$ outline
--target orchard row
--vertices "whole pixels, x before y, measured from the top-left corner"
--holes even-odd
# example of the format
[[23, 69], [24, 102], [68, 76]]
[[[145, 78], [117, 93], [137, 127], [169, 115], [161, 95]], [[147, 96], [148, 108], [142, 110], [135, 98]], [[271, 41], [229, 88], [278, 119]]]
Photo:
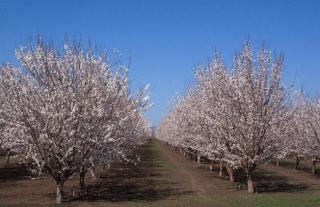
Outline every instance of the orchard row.
[[162, 121], [157, 131], [157, 138], [162, 140], [188, 153], [194, 153], [216, 162], [220, 162], [221, 170], [223, 165], [227, 168], [230, 180], [234, 182], [234, 170], [241, 168], [246, 172], [247, 178], [248, 192], [253, 193], [255, 189], [252, 175], [258, 165], [280, 158], [294, 157], [298, 160], [307, 159], [313, 162], [313, 170], [315, 174], [315, 164], [320, 158], [320, 100], [305, 97], [301, 91], [295, 92], [292, 88], [286, 88], [282, 82], [283, 60], [281, 56], [273, 58], [271, 52], [265, 48], [260, 49], [256, 59], [250, 43], [246, 42], [239, 54], [234, 57], [233, 67], [230, 69], [226, 67], [219, 53], [216, 53], [212, 62], [204, 67], [200, 67], [196, 72], [195, 83], [189, 88], [184, 96], [177, 97], [176, 101], [169, 113]]

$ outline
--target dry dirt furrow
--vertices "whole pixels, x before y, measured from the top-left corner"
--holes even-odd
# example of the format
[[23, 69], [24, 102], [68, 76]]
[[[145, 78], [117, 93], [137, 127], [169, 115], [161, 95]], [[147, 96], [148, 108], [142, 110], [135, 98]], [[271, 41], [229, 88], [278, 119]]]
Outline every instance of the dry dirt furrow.
[[185, 188], [188, 188], [199, 195], [214, 191], [221, 192], [221, 186], [225, 186], [225, 181], [221, 179], [216, 177], [213, 173], [208, 170], [203, 169], [204, 166], [191, 161], [179, 153], [170, 148], [164, 144], [158, 141], [158, 143], [162, 152], [166, 157], [168, 162], [175, 166], [171, 173], [173, 173], [177, 179], [180, 179], [183, 184]]

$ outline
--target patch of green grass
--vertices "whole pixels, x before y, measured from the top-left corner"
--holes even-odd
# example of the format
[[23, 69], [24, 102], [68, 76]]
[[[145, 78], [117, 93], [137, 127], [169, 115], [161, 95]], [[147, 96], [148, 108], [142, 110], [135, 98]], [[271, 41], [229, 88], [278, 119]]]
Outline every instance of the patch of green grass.
[[158, 168], [163, 169], [169, 169], [173, 167], [174, 166], [170, 163], [163, 161], [158, 161], [157, 166]]
[[140, 202], [136, 203], [128, 202], [127, 205], [130, 206], [150, 206], [173, 207], [191, 207], [195, 206], [204, 207], [315, 207], [320, 206], [320, 200], [317, 195], [313, 194], [314, 195], [280, 194], [264, 194], [258, 195], [260, 194], [249, 195], [244, 192], [239, 192], [241, 193], [232, 196], [224, 197], [220, 197], [214, 194], [208, 194], [203, 196], [195, 195], [187, 195], [181, 196], [175, 199], [170, 199], [153, 202]]
[[249, 194], [243, 191], [227, 196], [218, 196], [215, 194], [207, 194], [203, 196], [191, 195], [193, 196], [187, 196], [183, 201], [179, 199], [182, 205], [178, 206], [201, 206], [234, 207], [295, 207], [315, 207], [320, 206], [320, 202], [319, 195], [314, 193], [310, 194], [304, 193], [292, 194], [288, 193], [266, 194]]
[[173, 168], [174, 166], [172, 163], [168, 162], [166, 158], [163, 154], [159, 145], [154, 139], [150, 139], [146, 145], [145, 144], [144, 154], [150, 156], [148, 157], [144, 157], [143, 161], [144, 163], [143, 164], [149, 167], [165, 170]]
[[247, 195], [243, 195], [242, 204], [247, 204], [244, 206], [268, 207], [309, 207], [320, 206], [320, 204], [319, 200], [315, 200], [319, 197], [319, 195], [312, 193], [306, 193], [300, 192], [302, 193], [296, 193], [292, 194], [288, 193], [266, 194]]

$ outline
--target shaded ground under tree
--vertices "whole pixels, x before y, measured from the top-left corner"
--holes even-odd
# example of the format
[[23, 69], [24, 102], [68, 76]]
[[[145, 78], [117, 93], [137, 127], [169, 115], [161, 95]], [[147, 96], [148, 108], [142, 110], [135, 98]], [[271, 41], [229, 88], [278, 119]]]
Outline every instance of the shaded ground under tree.
[[87, 186], [85, 194], [79, 200], [92, 201], [103, 200], [115, 202], [140, 200], [151, 201], [162, 200], [169, 197], [182, 195], [192, 193], [189, 191], [184, 191], [177, 186], [178, 183], [174, 181], [165, 179], [165, 170], [159, 157], [158, 153], [150, 141], [144, 148], [139, 149], [138, 153], [141, 157], [141, 161], [136, 164], [132, 163], [119, 163], [115, 164], [109, 169], [99, 174], [99, 178], [96, 182]]
[[[257, 181], [258, 194], [248, 195], [245, 189], [244, 172], [237, 171], [237, 183], [231, 184], [226, 177], [218, 177], [217, 172], [218, 165], [214, 166], [216, 171], [209, 171], [209, 165], [196, 163], [187, 159], [181, 154], [164, 144], [156, 140], [150, 140], [139, 152], [142, 161], [136, 165], [132, 164], [115, 164], [109, 169], [99, 172], [99, 180], [93, 181], [87, 178], [87, 186], [81, 200], [77, 195], [72, 198], [71, 191], [78, 188], [79, 177], [75, 176], [66, 183], [66, 197], [68, 201], [62, 205], [67, 206], [109, 206], [113, 207], [142, 206], [211, 206], [225, 206], [229, 207], [238, 206], [265, 206], [275, 207], [290, 206], [296, 206], [307, 207], [320, 206], [320, 180], [308, 173], [271, 165], [261, 165], [255, 173], [255, 181]], [[13, 165], [9, 168], [0, 168], [0, 206], [51, 206], [55, 201], [55, 189], [54, 182], [47, 177], [40, 179], [31, 180], [28, 173], [25, 169]]]

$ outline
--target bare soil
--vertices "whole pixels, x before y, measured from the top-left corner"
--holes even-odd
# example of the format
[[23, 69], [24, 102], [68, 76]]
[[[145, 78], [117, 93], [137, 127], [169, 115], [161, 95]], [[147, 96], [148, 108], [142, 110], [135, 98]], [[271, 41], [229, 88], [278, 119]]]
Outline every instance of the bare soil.
[[[258, 193], [251, 195], [246, 193], [246, 180], [243, 171], [236, 172], [236, 183], [230, 183], [226, 175], [222, 177], [218, 176], [218, 165], [215, 165], [214, 172], [210, 171], [208, 163], [199, 164], [186, 158], [181, 154], [165, 144], [156, 140], [150, 140], [145, 146], [137, 151], [142, 161], [136, 165], [128, 163], [121, 163], [115, 164], [109, 169], [98, 169], [98, 180], [94, 180], [89, 177], [85, 180], [87, 184], [84, 192], [80, 198], [78, 190], [78, 176], [75, 176], [66, 182], [65, 199], [63, 206], [109, 206], [113, 207], [136, 206], [213, 206], [221, 207], [226, 206], [260, 206], [269, 207], [295, 206], [299, 207], [314, 206], [320, 206], [320, 178], [313, 176], [309, 172], [293, 170], [289, 167], [284, 166], [266, 165], [259, 166], [254, 175], [255, 186]], [[31, 179], [30, 174], [27, 170], [13, 161], [9, 168], [5, 168], [2, 160], [0, 160], [0, 188], [0, 206], [53, 206], [55, 201], [55, 183], [50, 177], [46, 176], [40, 179]], [[76, 193], [72, 197], [72, 191]]]

